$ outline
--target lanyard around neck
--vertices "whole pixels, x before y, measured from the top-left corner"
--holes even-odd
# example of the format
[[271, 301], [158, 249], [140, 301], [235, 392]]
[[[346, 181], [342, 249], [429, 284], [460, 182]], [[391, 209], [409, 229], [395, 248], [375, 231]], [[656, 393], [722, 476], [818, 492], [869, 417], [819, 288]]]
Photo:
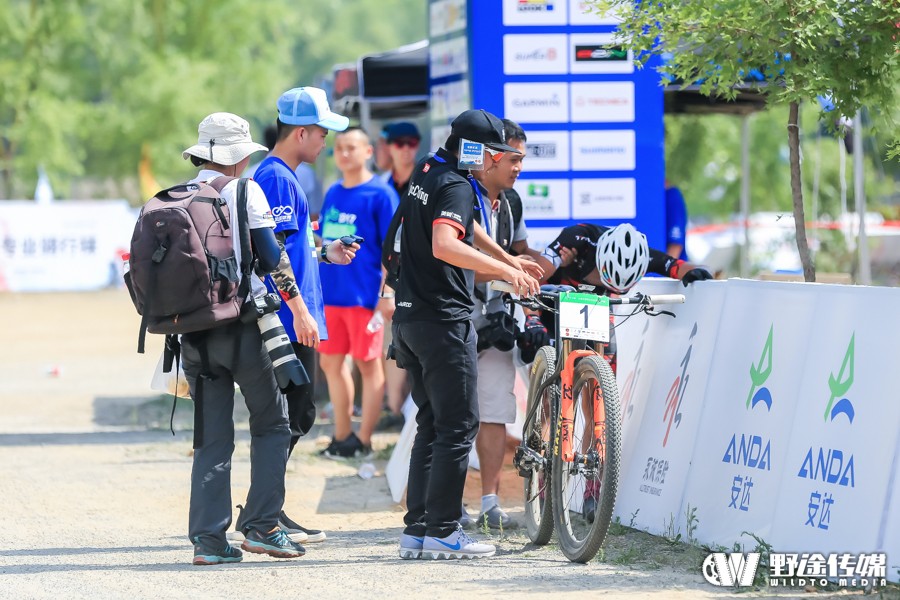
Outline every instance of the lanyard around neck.
[[482, 217], [482, 224], [489, 237], [491, 235], [491, 228], [490, 217], [487, 211], [483, 196], [477, 183], [471, 173], [466, 177], [472, 187], [478, 200], [480, 210]]

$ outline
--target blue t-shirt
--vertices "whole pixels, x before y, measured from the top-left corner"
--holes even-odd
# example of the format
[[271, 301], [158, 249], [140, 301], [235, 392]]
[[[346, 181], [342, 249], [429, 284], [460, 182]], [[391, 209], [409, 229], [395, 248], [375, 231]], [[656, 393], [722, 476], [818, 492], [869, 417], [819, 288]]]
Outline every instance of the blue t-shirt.
[[[313, 232], [309, 217], [309, 208], [307, 199], [293, 170], [279, 158], [269, 155], [261, 162], [254, 175], [254, 179], [263, 190], [270, 205], [275, 222], [275, 233], [285, 231], [287, 235], [285, 246], [303, 301], [318, 324], [320, 339], [325, 340], [328, 336], [325, 322], [322, 289], [318, 271], [318, 259]], [[293, 315], [284, 302], [278, 314], [290, 339], [296, 341], [293, 325]]]
[[670, 244], [678, 244], [682, 246], [681, 256], [677, 257], [683, 260], [687, 260], [686, 247], [686, 242], [687, 210], [683, 196], [678, 187], [670, 187], [665, 190], [666, 239], [666, 247]]
[[381, 250], [390, 222], [399, 202], [396, 192], [379, 177], [373, 176], [369, 181], [351, 188], [345, 188], [340, 180], [326, 192], [320, 217], [320, 233], [324, 243], [352, 234], [363, 237], [364, 241], [352, 262], [346, 266], [321, 263], [319, 267], [326, 305], [348, 307], [359, 306], [372, 309], [377, 305], [382, 278], [381, 263]]

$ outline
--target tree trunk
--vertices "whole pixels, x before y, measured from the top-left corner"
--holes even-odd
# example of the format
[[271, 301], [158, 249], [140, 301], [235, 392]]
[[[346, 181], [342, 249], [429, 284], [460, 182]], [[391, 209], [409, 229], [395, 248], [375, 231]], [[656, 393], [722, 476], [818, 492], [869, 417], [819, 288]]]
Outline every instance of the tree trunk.
[[788, 136], [790, 165], [791, 185], [797, 245], [806, 282], [815, 282], [815, 268], [810, 255], [805, 225], [805, 216], [803, 204], [800, 158], [799, 111], [799, 102], [791, 102], [789, 106]]

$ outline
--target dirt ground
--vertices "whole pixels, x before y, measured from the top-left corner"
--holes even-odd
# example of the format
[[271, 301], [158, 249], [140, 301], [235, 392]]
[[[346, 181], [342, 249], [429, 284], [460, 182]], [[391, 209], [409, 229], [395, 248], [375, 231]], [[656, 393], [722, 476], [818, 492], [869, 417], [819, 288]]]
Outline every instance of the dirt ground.
[[[737, 594], [708, 585], [699, 573], [704, 551], [614, 526], [599, 557], [587, 565], [570, 564], [553, 544], [542, 548], [530, 545], [524, 532], [507, 532], [492, 539], [498, 546], [497, 557], [479, 561], [400, 561], [396, 550], [404, 508], [392, 502], [382, 473], [395, 433], [376, 436], [378, 476], [367, 481], [356, 476], [358, 465], [320, 459], [315, 453], [331, 435], [326, 422], [299, 444], [288, 467], [286, 511], [306, 525], [327, 530], [330, 539], [320, 544], [308, 544], [306, 557], [288, 562], [249, 554], [241, 564], [201, 568], [190, 565], [192, 550], [186, 536], [190, 468], [190, 405], [182, 401], [176, 420], [176, 436], [168, 432], [169, 404], [149, 390], [149, 379], [161, 349], [159, 336], [149, 336], [147, 355], [135, 353], [139, 321], [124, 291], [77, 294], [0, 294], [0, 496], [5, 534], [0, 540], [0, 598], [276, 598], [293, 597], [340, 598], [399, 597], [455, 598], [475, 593], [514, 598], [544, 596], [634, 598], [770, 597], [768, 590]], [[249, 481], [249, 436], [240, 411], [233, 469], [233, 505], [244, 499]], [[515, 517], [522, 518], [520, 479], [508, 468], [501, 500]], [[465, 499], [475, 513], [480, 501], [478, 473], [471, 470]], [[805, 594], [799, 590], [779, 593], [779, 597], [830, 597], [828, 593]]]

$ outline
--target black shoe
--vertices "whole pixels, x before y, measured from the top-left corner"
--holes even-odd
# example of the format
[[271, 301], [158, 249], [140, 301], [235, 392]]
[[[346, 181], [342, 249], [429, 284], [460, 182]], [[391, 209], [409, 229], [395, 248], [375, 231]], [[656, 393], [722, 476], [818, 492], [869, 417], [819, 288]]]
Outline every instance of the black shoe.
[[590, 524], [594, 523], [595, 514], [597, 507], [597, 499], [591, 495], [584, 498], [582, 510], [582, 517]]
[[402, 413], [394, 413], [386, 410], [382, 415], [375, 428], [376, 431], [397, 431], [401, 430], [405, 422], [405, 418]]
[[514, 519], [507, 514], [498, 506], [494, 506], [486, 512], [481, 514], [475, 523], [475, 528], [484, 528], [486, 524], [489, 529], [505, 530], [516, 529], [519, 525]]
[[226, 563], [240, 562], [242, 559], [242, 554], [240, 550], [231, 546], [227, 542], [223, 548], [216, 550], [199, 541], [199, 536], [195, 541], [194, 550], [193, 565], [212, 565]]
[[345, 440], [338, 441], [333, 439], [329, 446], [319, 453], [324, 457], [335, 460], [341, 460], [359, 458], [366, 458], [372, 455], [372, 451], [371, 446], [364, 445], [355, 433], [352, 432]]
[[284, 511], [281, 511], [278, 522], [281, 527], [286, 531], [293, 541], [300, 541], [300, 538], [305, 535], [304, 541], [308, 543], [324, 542], [327, 538], [326, 532], [320, 530], [310, 529], [303, 527], [293, 520], [288, 517]]
[[269, 533], [263, 533], [256, 529], [252, 529], [245, 534], [245, 539], [241, 547], [245, 550], [252, 553], [263, 554], [278, 558], [296, 558], [301, 557], [305, 554], [305, 550], [300, 544], [293, 542], [281, 528], [277, 528]]

